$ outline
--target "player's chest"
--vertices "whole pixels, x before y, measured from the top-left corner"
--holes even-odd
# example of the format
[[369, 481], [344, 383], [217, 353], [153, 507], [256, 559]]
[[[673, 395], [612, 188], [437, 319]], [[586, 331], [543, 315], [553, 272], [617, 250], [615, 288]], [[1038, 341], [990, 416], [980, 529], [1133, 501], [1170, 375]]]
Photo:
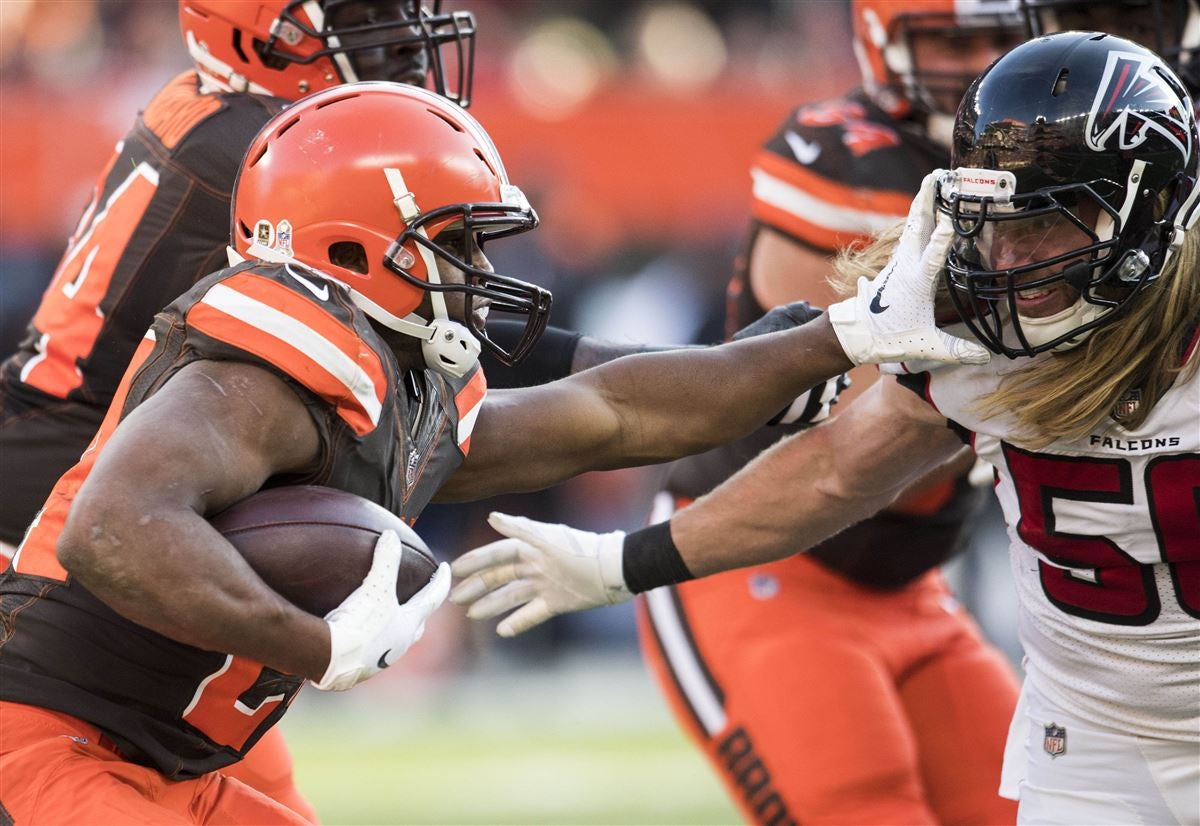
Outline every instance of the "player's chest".
[[1129, 430], [1114, 426], [1098, 429], [1070, 443], [1058, 442], [1041, 451], [1018, 447], [995, 432], [976, 435], [976, 451], [998, 469], [1000, 493], [1020, 538], [1033, 548], [1068, 559], [1078, 558], [1081, 552], [1101, 565], [1109, 556], [1145, 564], [1200, 561], [1200, 384], [1194, 379], [1167, 392], [1141, 428]]
[[462, 462], [463, 456], [458, 448], [456, 436], [458, 422], [454, 405], [447, 402], [447, 387], [440, 382], [412, 373], [404, 377], [396, 400], [393, 433], [394, 451], [390, 471], [392, 494], [399, 505], [398, 512], [407, 518], [415, 519], [437, 491]]

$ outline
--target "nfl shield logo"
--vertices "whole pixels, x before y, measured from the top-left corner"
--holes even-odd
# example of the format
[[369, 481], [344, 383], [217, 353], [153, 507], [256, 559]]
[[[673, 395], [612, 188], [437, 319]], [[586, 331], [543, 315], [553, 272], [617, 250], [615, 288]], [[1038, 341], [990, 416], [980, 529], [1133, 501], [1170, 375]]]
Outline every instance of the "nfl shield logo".
[[1044, 736], [1043, 747], [1046, 753], [1053, 758], [1064, 754], [1066, 750], [1066, 732], [1065, 727], [1062, 727], [1052, 722], [1044, 727]]
[[1140, 389], [1131, 389], [1119, 399], [1113, 407], [1112, 416], [1117, 420], [1128, 417], [1134, 414], [1140, 405], [1141, 395]]

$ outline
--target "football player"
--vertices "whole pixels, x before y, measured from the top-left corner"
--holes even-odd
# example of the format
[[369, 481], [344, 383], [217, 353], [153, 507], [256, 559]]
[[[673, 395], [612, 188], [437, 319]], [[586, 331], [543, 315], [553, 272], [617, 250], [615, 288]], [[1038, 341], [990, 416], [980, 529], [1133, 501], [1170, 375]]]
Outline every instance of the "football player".
[[[1011, 669], [955, 602], [935, 568], [963, 546], [960, 533], [978, 497], [965, 480], [973, 458], [968, 452], [891, 508], [808, 554], [774, 566], [698, 581], [650, 595], [638, 612], [642, 648], [681, 725], [703, 750], [749, 821], [946, 822], [1011, 822], [1016, 807], [997, 795], [995, 779], [1018, 686]], [[933, 0], [907, 4], [859, 0], [854, 7], [856, 50], [864, 70], [864, 88], [841, 99], [811, 104], [792, 112], [762, 152], [754, 170], [755, 222], [729, 291], [729, 331], [761, 317], [769, 307], [804, 298], [833, 297], [825, 282], [829, 254], [899, 220], [926, 173], [946, 156], [954, 108], [977, 73], [1027, 34], [1015, 0], [969, 5]], [[814, 394], [789, 410], [791, 427], [768, 427], [743, 441], [674, 465], [656, 511], [661, 516], [717, 485], [773, 442], [828, 413]], [[983, 713], [955, 713], [967, 696], [986, 699]], [[830, 628], [817, 642], [800, 631], [816, 621]], [[878, 544], [908, 549], [883, 560], [871, 552]], [[875, 372], [859, 371], [851, 397], [873, 381]], [[837, 676], [815, 687], [808, 676], [814, 671]], [[956, 744], [968, 739], [974, 744], [965, 756]], [[793, 746], [798, 736], [811, 746], [801, 751]], [[794, 702], [772, 702], [782, 692]]]
[[[60, 474], [76, 462], [97, 429], [120, 378], [154, 313], [225, 262], [229, 199], [238, 165], [252, 137], [285, 102], [342, 83], [366, 78], [424, 84], [429, 75], [436, 90], [464, 104], [470, 100], [474, 23], [468, 12], [441, 12], [440, 3], [306, 0], [180, 0], [181, 32], [196, 68], [177, 76], [150, 101], [109, 161], [37, 311], [21, 349], [0, 367], [0, 450], [17, 473], [2, 474], [0, 496], [7, 503], [0, 517], [0, 541], [14, 547]], [[451, 83], [443, 66], [458, 64], [457, 84]], [[441, 56], [451, 49], [460, 57], [452, 61]]]
[[[638, 621], [643, 651], [680, 725], [703, 751], [749, 823], [1012, 823], [1016, 806], [998, 795], [996, 779], [1019, 684], [1004, 657], [987, 643], [945, 583], [937, 567], [965, 546], [963, 532], [980, 499], [965, 477], [974, 459], [969, 450], [883, 511], [797, 557], [651, 592], [639, 602]], [[827, 303], [835, 298], [825, 281], [831, 255], [901, 220], [926, 173], [945, 163], [955, 109], [971, 81], [996, 58], [1025, 39], [1025, 22], [1012, 2], [962, 4], [939, 0], [855, 0], [852, 6], [855, 51], [863, 70], [863, 87], [841, 98], [806, 104], [793, 110], [762, 149], [752, 169], [754, 223], [729, 291], [727, 324], [736, 330], [777, 304], [808, 298]], [[671, 467], [657, 519], [711, 490], [788, 432], [779, 426]], [[854, 398], [878, 377], [877, 371], [864, 367], [843, 399]]]
[[[232, 266], [207, 277], [161, 312], [136, 351], [93, 443], [54, 488], [0, 580], [0, 612], [6, 632], [0, 651], [0, 796], [15, 821], [94, 820], [158, 822], [186, 814], [196, 822], [299, 822], [301, 816], [223, 774], [280, 718], [306, 677], [322, 689], [345, 690], [383, 670], [409, 647], [450, 586], [445, 568], [409, 606], [395, 601], [395, 537], [385, 532], [365, 584], [324, 619], [306, 614], [271, 591], [205, 519], [267, 485], [316, 483], [359, 494], [412, 521], [430, 500], [456, 501], [547, 486], [582, 471], [664, 460], [746, 434], [801, 393], [857, 363], [923, 357], [952, 361], [989, 359], [986, 350], [933, 327], [935, 267], [951, 237], [944, 233], [929, 256], [891, 269], [893, 314], [875, 319], [859, 295], [812, 323], [718, 347], [635, 355], [536, 388], [488, 393], [478, 359], [481, 347], [514, 362], [537, 341], [546, 322], [551, 296], [539, 287], [493, 272], [483, 250], [486, 243], [533, 228], [538, 220], [484, 130], [466, 111], [423, 89], [390, 83], [359, 83], [312, 94], [270, 120], [248, 148], [232, 199]], [[509, 347], [488, 336], [487, 315], [498, 310], [520, 319], [524, 333]], [[626, 578], [663, 576], [664, 572], [604, 570], [619, 597]]]
[[[8, 472], [0, 475], [0, 551], [8, 557], [58, 478], [77, 461], [96, 432], [124, 371], [156, 311], [225, 263], [230, 195], [240, 160], [254, 135], [285, 103], [317, 90], [364, 78], [429, 85], [443, 95], [466, 106], [471, 92], [474, 22], [469, 12], [442, 11], [440, 0], [180, 0], [181, 31], [195, 68], [176, 77], [149, 102], [128, 134], [117, 144], [17, 353], [0, 365], [0, 449]], [[232, 769], [238, 777], [312, 817], [312, 810], [294, 788], [290, 757], [277, 731], [263, 740], [250, 758]]]
[[[599, 568], [631, 570], [634, 553], [682, 576], [625, 580], [629, 593], [786, 556], [877, 510], [923, 472], [968, 444], [995, 468], [996, 491], [1008, 522], [1027, 672], [1005, 755], [1002, 792], [1019, 800], [1019, 823], [1192, 823], [1200, 821], [1200, 542], [1200, 376], [1200, 245], [1197, 129], [1191, 101], [1179, 79], [1159, 57], [1130, 41], [1101, 33], [1065, 32], [1027, 42], [990, 67], [971, 88], [955, 122], [951, 173], [928, 176], [910, 214], [935, 239], [947, 230], [956, 237], [944, 262], [944, 284], [965, 328], [1003, 358], [984, 366], [939, 368], [908, 362], [905, 375], [881, 380], [833, 420], [775, 446], [717, 489], [663, 523], [636, 533], [599, 535], [500, 516], [492, 522], [511, 537], [459, 558], [456, 574], [473, 574], [453, 595], [483, 616], [522, 606], [500, 626], [511, 635], [557, 613], [614, 601], [613, 583], [571, 565], [581, 554], [596, 553]], [[883, 239], [846, 264], [850, 276], [892, 252], [892, 262], [912, 260], [917, 246]], [[871, 301], [890, 314], [891, 282], [882, 278]]]

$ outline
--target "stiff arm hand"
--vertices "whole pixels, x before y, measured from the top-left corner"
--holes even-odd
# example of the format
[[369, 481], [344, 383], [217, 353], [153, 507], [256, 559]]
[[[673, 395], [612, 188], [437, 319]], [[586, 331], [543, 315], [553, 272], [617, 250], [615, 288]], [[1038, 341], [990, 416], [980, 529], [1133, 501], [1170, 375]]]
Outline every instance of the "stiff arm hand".
[[984, 364], [991, 360], [989, 351], [977, 343], [954, 337], [937, 328], [934, 313], [935, 297], [951, 244], [956, 236], [949, 217], [936, 211], [934, 196], [939, 180], [946, 170], [935, 170], [926, 176], [910, 208], [904, 231], [888, 263], [874, 279], [859, 278], [856, 295], [829, 307], [829, 317], [840, 344], [849, 358], [857, 364], [909, 361], [925, 361], [968, 364]]
[[372, 565], [362, 584], [324, 618], [330, 631], [331, 653], [328, 669], [315, 687], [320, 690], [346, 690], [378, 673], [393, 663], [422, 637], [426, 620], [444, 602], [450, 587], [450, 567], [442, 562], [428, 584], [403, 604], [396, 598], [396, 586], [403, 546], [395, 531], [384, 531], [376, 543]]
[[632, 597], [622, 573], [624, 531], [598, 534], [499, 513], [491, 513], [487, 521], [495, 530], [507, 537], [464, 554], [452, 564], [453, 574], [462, 580], [451, 593], [451, 602], [467, 607], [468, 617], [478, 620], [487, 619], [514, 609], [519, 609], [498, 624], [497, 633], [505, 638], [515, 636], [559, 614], [626, 601]]

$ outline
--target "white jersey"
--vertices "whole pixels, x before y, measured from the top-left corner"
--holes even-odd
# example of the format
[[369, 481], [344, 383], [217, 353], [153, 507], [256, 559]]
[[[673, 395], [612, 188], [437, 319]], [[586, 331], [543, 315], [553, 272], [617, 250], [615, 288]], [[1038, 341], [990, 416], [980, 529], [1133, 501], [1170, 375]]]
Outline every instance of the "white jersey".
[[977, 408], [979, 400], [996, 388], [1003, 373], [1029, 366], [1030, 360], [997, 359], [984, 366], [947, 368], [901, 379], [905, 385], [921, 391], [940, 413], [966, 430], [977, 454], [996, 468], [996, 491], [1006, 517], [1014, 575], [1020, 602], [1020, 635], [1027, 657], [1027, 677], [1041, 693], [1080, 718], [1140, 736], [1200, 742], [1200, 371], [1193, 371], [1159, 400], [1143, 427], [1131, 432], [1114, 425], [1074, 441], [1059, 441], [1037, 451], [1020, 446], [1012, 417], [983, 418]]

